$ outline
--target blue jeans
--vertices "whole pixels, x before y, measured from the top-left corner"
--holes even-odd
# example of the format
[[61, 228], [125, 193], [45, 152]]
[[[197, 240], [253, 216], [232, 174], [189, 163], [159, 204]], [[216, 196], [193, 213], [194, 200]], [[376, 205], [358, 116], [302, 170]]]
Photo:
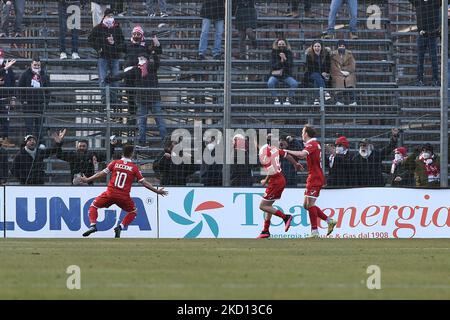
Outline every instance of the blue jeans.
[[8, 31], [8, 27], [10, 20], [11, 18], [12, 20], [11, 10], [12, 4], [8, 5], [5, 3], [2, 10], [1, 14], [0, 31], [3, 33], [7, 33]]
[[[102, 88], [106, 87], [105, 79], [108, 74], [108, 69], [113, 76], [119, 74], [120, 68], [118, 59], [107, 59], [99, 58], [98, 60], [99, 82], [99, 86]], [[111, 103], [117, 103], [117, 91], [113, 89], [111, 91]], [[110, 84], [110, 87], [119, 87], [119, 82], [114, 82]], [[102, 101], [105, 101], [104, 91], [102, 91]]]
[[[147, 121], [147, 117], [149, 105], [143, 103], [138, 99], [136, 102], [137, 107], [138, 123], [138, 133], [139, 131], [138, 139], [139, 143], [145, 143], [146, 141]], [[155, 116], [155, 120], [159, 130], [161, 140], [163, 140], [167, 134], [166, 124], [164, 118], [161, 116]], [[158, 101], [151, 106], [152, 113], [161, 113], [161, 103]]]
[[433, 81], [437, 81], [439, 78], [438, 55], [437, 52], [437, 37], [426, 37], [419, 35], [417, 39], [417, 47], [418, 51], [417, 60], [417, 79], [423, 82], [425, 52], [428, 48], [428, 53], [431, 59], [432, 65], [432, 69]]
[[15, 30], [13, 30], [17, 33], [21, 33], [23, 30], [23, 19], [25, 8], [25, 4], [26, 0], [14, 0], [13, 2], [16, 19], [15, 22]]
[[[199, 55], [205, 55], [208, 45], [208, 37], [211, 24], [211, 20], [203, 17], [202, 22], [202, 29], [199, 44]], [[222, 38], [224, 30], [224, 20], [214, 20], [215, 28], [215, 36], [214, 47], [212, 51], [213, 55], [220, 55], [222, 47]]]
[[[268, 87], [272, 89], [274, 89], [281, 80], [291, 88], [296, 89], [294, 88], [298, 88], [299, 83], [292, 77], [288, 77], [281, 79], [278, 78], [274, 76], [271, 76], [268, 81]], [[295, 93], [295, 90], [291, 90], [287, 93], [289, 97], [293, 97]], [[276, 97], [278, 95], [276, 90], [271, 90], [272, 97]]]
[[[328, 27], [327, 32], [329, 33], [333, 33], [334, 31], [336, 20], [336, 16], [338, 12], [344, 1], [345, 0], [332, 0], [330, 7], [330, 11], [328, 21]], [[347, 0], [347, 2], [350, 12], [351, 17], [350, 20], [349, 26], [350, 32], [356, 32], [357, 30], [357, 12], [358, 14], [357, 5], [357, 0]]]
[[[66, 3], [62, 2], [58, 2], [59, 27], [60, 52], [66, 52], [66, 43], [65, 39], [67, 34], [67, 20], [69, 16], [68, 15], [67, 10], [68, 6]], [[74, 28], [72, 30], [71, 28], [72, 42], [72, 53], [77, 52], [78, 52], [78, 34], [79, 30]]]
[[321, 87], [325, 88], [326, 86], [325, 80], [324, 79], [320, 73], [316, 72], [310, 74], [310, 80], [313, 81], [313, 84], [315, 88], [321, 88]]
[[155, 13], [156, 2], [158, 2], [159, 10], [162, 13], [166, 13], [167, 9], [167, 7], [166, 0], [146, 0], [146, 5], [148, 13], [148, 14], [152, 14]]

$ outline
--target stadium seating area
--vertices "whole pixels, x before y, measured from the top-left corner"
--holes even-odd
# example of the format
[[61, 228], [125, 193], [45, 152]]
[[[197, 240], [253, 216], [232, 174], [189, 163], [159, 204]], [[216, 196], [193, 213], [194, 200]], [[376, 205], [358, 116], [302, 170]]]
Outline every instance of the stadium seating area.
[[[337, 135], [347, 135], [353, 150], [360, 139], [369, 138], [381, 146], [388, 143], [391, 127], [403, 128], [402, 143], [412, 148], [429, 142], [439, 149], [440, 110], [439, 87], [414, 87], [416, 76], [416, 47], [415, 18], [408, 0], [378, 1], [381, 9], [381, 29], [368, 29], [367, 24], [367, 8], [373, 1], [359, 1], [358, 16], [359, 40], [346, 40], [357, 61], [357, 90], [358, 106], [338, 106], [328, 103], [323, 114], [318, 106], [311, 105], [314, 89], [303, 87], [306, 48], [326, 30], [330, 1], [314, 0], [311, 8], [315, 18], [304, 17], [302, 9], [299, 18], [285, 17], [290, 1], [258, 1], [258, 48], [244, 58], [237, 58], [238, 36], [234, 29], [233, 36], [231, 128], [279, 128], [282, 135], [298, 135], [304, 124], [309, 123], [318, 126], [325, 124], [325, 143], [332, 143]], [[130, 123], [126, 100], [112, 106], [110, 115], [101, 102], [98, 86], [97, 61], [95, 51], [87, 46], [87, 35], [93, 27], [88, 5], [83, 11], [80, 38], [80, 60], [59, 60], [58, 19], [56, 1], [28, 0], [24, 19], [26, 33], [22, 37], [0, 38], [0, 48], [4, 49], [7, 59], [18, 59], [14, 69], [19, 75], [30, 62], [32, 54], [39, 54], [51, 77], [52, 87], [50, 104], [45, 112], [47, 128], [52, 131], [67, 128], [65, 149], [74, 149], [73, 141], [84, 135], [95, 149], [104, 150], [107, 132], [132, 141], [135, 127]], [[223, 129], [223, 98], [224, 60], [196, 60], [201, 29], [200, 1], [191, 0], [187, 1], [168, 0], [170, 17], [150, 17], [145, 14], [142, 1], [127, 1], [127, 14], [115, 18], [121, 23], [126, 40], [130, 37], [131, 29], [139, 23], [148, 34], [156, 32], [163, 48], [159, 75], [163, 109], [162, 114], [167, 120], [169, 132], [178, 128], [192, 130], [194, 122], [202, 122], [203, 129], [214, 128]], [[274, 106], [267, 88], [272, 43], [280, 35], [288, 39], [295, 54], [295, 78], [302, 83], [291, 106]], [[152, 161], [163, 149], [156, 125], [152, 121], [148, 136], [149, 146], [140, 151], [139, 158], [145, 173], [153, 178]], [[67, 164], [55, 159], [48, 159], [48, 184], [67, 183], [69, 172]], [[11, 113], [11, 137], [17, 146], [8, 149], [9, 156], [14, 155], [24, 134], [23, 115], [19, 108]], [[335, 49], [338, 39], [348, 39], [347, 32], [348, 16], [346, 8], [338, 14], [336, 39], [322, 40], [325, 45]], [[431, 82], [431, 69], [427, 58], [425, 80]], [[304, 174], [298, 174], [298, 185], [304, 185]], [[386, 169], [391, 162], [385, 161]]]

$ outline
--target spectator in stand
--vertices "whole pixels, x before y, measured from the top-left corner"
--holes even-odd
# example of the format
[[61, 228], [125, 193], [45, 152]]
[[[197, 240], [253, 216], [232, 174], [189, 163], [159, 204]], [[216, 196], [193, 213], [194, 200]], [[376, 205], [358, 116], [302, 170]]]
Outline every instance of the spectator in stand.
[[239, 33], [239, 51], [241, 59], [245, 59], [246, 53], [246, 42], [247, 36], [251, 43], [252, 49], [256, 51], [257, 45], [256, 33], [255, 29], [257, 28], [257, 11], [255, 7], [255, 0], [236, 0], [238, 1], [233, 1], [233, 3], [236, 21], [236, 27]]
[[[352, 52], [346, 49], [346, 44], [344, 40], [339, 40], [337, 50], [333, 51], [331, 55], [331, 76], [333, 88], [345, 89], [346, 88], [356, 88], [356, 63]], [[345, 92], [337, 92], [335, 97], [336, 101], [336, 105], [341, 106], [347, 102], [352, 106], [357, 106], [355, 91]]]
[[4, 147], [13, 147], [14, 145], [9, 140], [9, 133], [10, 121], [8, 115], [10, 111], [11, 106], [15, 104], [15, 99], [16, 99], [14, 90], [15, 84], [15, 75], [12, 66], [15, 64], [16, 60], [6, 61], [4, 59], [4, 53], [2, 49], [0, 49], [0, 141]]
[[8, 29], [10, 22], [11, 19], [12, 21], [11, 7], [12, 9], [12, 0], [0, 0], [0, 15], [1, 13], [0, 20], [0, 37], [6, 37], [10, 34]]
[[[252, 165], [250, 162], [250, 143], [254, 144], [253, 145], [254, 151], [257, 152], [257, 143], [252, 138], [252, 143], [249, 137], [245, 137], [241, 134], [236, 134], [233, 138], [233, 148], [234, 150], [233, 163], [230, 167], [230, 172], [231, 186], [252, 186], [253, 183], [252, 178], [252, 169], [257, 166], [256, 164]], [[222, 170], [220, 172], [220, 178], [222, 178]], [[222, 166], [220, 165], [220, 170], [222, 169]]]
[[[122, 79], [127, 79], [127, 83], [130, 83], [133, 87], [144, 88], [149, 90], [136, 90], [136, 94], [134, 100], [137, 107], [138, 119], [138, 128], [139, 132], [138, 143], [142, 146], [146, 146], [147, 118], [148, 110], [150, 107], [153, 113], [161, 113], [161, 97], [158, 89], [158, 78], [157, 73], [160, 63], [158, 54], [154, 51], [151, 57], [147, 52], [143, 51], [138, 55], [138, 60], [136, 64], [125, 69], [125, 71], [116, 75], [118, 76], [109, 75], [106, 80], [108, 82], [116, 81]], [[160, 134], [161, 141], [165, 139], [167, 132], [165, 121], [163, 117], [158, 114], [155, 118]]]
[[440, 186], [440, 159], [438, 155], [434, 153], [432, 144], [425, 144], [420, 150], [416, 158], [415, 163], [415, 170], [414, 174], [417, 187], [430, 187], [434, 188]]
[[61, 147], [62, 141], [65, 135], [66, 131], [65, 129], [56, 134], [55, 132], [52, 136], [56, 145], [52, 148], [46, 148], [37, 147], [37, 138], [32, 135], [27, 135], [24, 140], [24, 144], [14, 158], [11, 172], [18, 180], [23, 185], [43, 185], [45, 181], [45, 174], [44, 167], [45, 169], [44, 159], [56, 154]]
[[3, 143], [4, 142], [0, 141], [0, 185], [2, 185], [6, 184], [9, 175], [9, 171], [8, 154], [4, 147], [3, 148]]
[[327, 155], [330, 155], [326, 158], [326, 162], [328, 167], [327, 185], [331, 187], [348, 187], [356, 184], [355, 181], [357, 177], [355, 175], [353, 171], [354, 167], [352, 161], [353, 156], [349, 149], [349, 143], [348, 139], [344, 136], [339, 136], [335, 141], [334, 146], [327, 145], [326, 150]]
[[[120, 70], [119, 61], [120, 56], [124, 49], [124, 38], [122, 30], [118, 22], [114, 20], [113, 9], [106, 9], [101, 23], [94, 27], [88, 38], [89, 45], [97, 51], [98, 55], [99, 84], [101, 88], [106, 87], [105, 79], [108, 74], [108, 70], [114, 76], [118, 75]], [[111, 91], [111, 103], [117, 103], [117, 91]], [[116, 87], [118, 86], [118, 82], [114, 82], [111, 86]], [[104, 91], [102, 92], [103, 103], [105, 101]]]
[[[67, 59], [66, 47], [66, 43], [67, 29], [71, 29], [72, 45], [72, 60], [80, 59], [78, 52], [78, 41], [79, 31], [81, 28], [81, 19], [80, 15], [76, 14], [73, 15], [71, 11], [70, 13], [70, 17], [68, 12], [69, 7], [74, 5], [79, 7], [85, 4], [86, 0], [77, 1], [71, 0], [58, 0], [59, 31], [60, 51], [60, 59]], [[67, 20], [71, 17], [71, 20]]]
[[[200, 179], [201, 183], [205, 186], [222, 186], [222, 164], [215, 163], [209, 164], [205, 163], [203, 160], [200, 166]], [[205, 141], [205, 146], [210, 153], [211, 153], [211, 157], [215, 157], [215, 150], [216, 144], [213, 138], [208, 141]]]
[[44, 120], [43, 118], [43, 114], [49, 101], [50, 95], [48, 91], [42, 89], [50, 86], [49, 76], [46, 74], [39, 57], [34, 57], [30, 66], [21, 76], [18, 83], [18, 87], [29, 89], [20, 89], [19, 94], [19, 98], [23, 107], [23, 111], [25, 114], [25, 120], [26, 134], [36, 136], [40, 140], [42, 134], [41, 131]]
[[415, 162], [415, 156], [408, 156], [406, 147], [399, 147], [394, 150], [394, 157], [391, 168], [390, 173], [391, 186], [395, 187], [414, 186], [415, 182], [414, 180]]
[[382, 162], [396, 147], [399, 135], [399, 130], [395, 128], [392, 131], [389, 145], [379, 150], [375, 150], [373, 144], [367, 139], [362, 139], [359, 143], [359, 152], [354, 156], [352, 161], [354, 166], [354, 175], [356, 178], [356, 186], [369, 187], [384, 186], [385, 182], [383, 176], [383, 166]]
[[167, 12], [167, 7], [166, 0], [146, 0], [146, 4], [148, 15], [151, 17], [155, 17], [157, 16], [156, 11], [157, 13], [156, 8], [158, 4], [159, 12], [159, 16], [163, 18], [169, 16]]
[[271, 73], [270, 77], [268, 81], [268, 87], [273, 90], [271, 92], [275, 105], [281, 105], [281, 103], [279, 99], [277, 90], [274, 90], [279, 82], [282, 81], [288, 85], [292, 90], [288, 91], [288, 95], [282, 105], [290, 105], [291, 101], [295, 94], [295, 89], [298, 88], [299, 84], [292, 76], [293, 62], [293, 53], [290, 45], [286, 39], [279, 39], [275, 40], [272, 46], [271, 61]]
[[91, 8], [93, 25], [94, 27], [101, 23], [105, 14], [106, 9], [111, 9], [111, 5], [114, 5], [115, 0], [96, 0], [95, 2], [91, 2]]
[[[313, 42], [311, 46], [306, 50], [306, 66], [305, 81], [312, 82], [314, 88], [323, 88], [327, 87], [327, 83], [330, 79], [331, 59], [331, 49], [327, 47], [324, 47], [321, 41], [319, 40]], [[330, 93], [325, 92], [325, 100], [327, 101], [331, 99]], [[319, 100], [318, 98], [314, 100], [314, 105], [319, 105]]]
[[[297, 18], [300, 16], [299, 11], [299, 4], [300, 0], [291, 0], [290, 2], [291, 8], [290, 12], [285, 16], [287, 16], [295, 18]], [[311, 11], [311, 0], [305, 0], [303, 1], [304, 3], [305, 17], [312, 18], [313, 18], [313, 15]]]
[[[95, 174], [99, 170], [95, 170], [95, 165], [100, 162], [103, 162], [107, 160], [106, 153], [104, 152], [92, 152], [88, 150], [88, 140], [80, 140], [76, 142], [76, 151], [63, 151], [60, 147], [56, 155], [58, 159], [69, 162], [71, 174], [71, 182], [73, 185], [82, 184], [78, 179], [83, 175], [89, 177]], [[110, 157], [111, 159], [117, 143], [117, 139], [111, 139], [116, 136], [112, 136], [110, 139]], [[92, 186], [93, 182], [90, 183]]]
[[11, 5], [13, 5], [15, 14], [14, 33], [14, 37], [21, 37], [23, 32], [23, 19], [25, 8], [25, 4], [26, 0], [2, 0], [1, 2], [4, 4], [1, 19], [1, 24], [0, 37], [4, 37], [8, 36], [8, 29], [9, 21], [11, 18]]
[[408, 0], [414, 6], [417, 19], [417, 30], [418, 34], [417, 41], [417, 86], [424, 86], [424, 59], [426, 50], [428, 49], [432, 64], [432, 86], [439, 86], [439, 77], [438, 54], [438, 39], [440, 35], [440, 14], [441, 0]]
[[[344, 2], [344, 0], [332, 0], [331, 2], [329, 15], [328, 20], [328, 26], [327, 30], [323, 35], [324, 39], [329, 39], [333, 38], [335, 31], [336, 17], [339, 10]], [[350, 12], [349, 35], [350, 39], [358, 39], [357, 33], [357, 23], [358, 5], [357, 0], [346, 0]]]
[[[290, 186], [294, 187], [297, 186], [297, 171], [295, 167], [284, 157], [280, 157], [282, 172], [286, 179], [286, 186]], [[298, 139], [291, 136], [286, 136], [288, 137], [280, 139], [279, 146], [280, 149], [284, 149], [296, 151], [301, 151], [304, 147], [303, 141]]]
[[213, 21], [215, 25], [215, 36], [214, 47], [212, 51], [213, 55], [213, 59], [221, 59], [222, 47], [222, 38], [224, 30], [224, 23], [225, 13], [224, 0], [204, 0], [200, 13], [200, 15], [202, 18], [202, 29], [199, 44], [198, 60], [204, 60], [208, 46], [208, 39], [210, 27]]

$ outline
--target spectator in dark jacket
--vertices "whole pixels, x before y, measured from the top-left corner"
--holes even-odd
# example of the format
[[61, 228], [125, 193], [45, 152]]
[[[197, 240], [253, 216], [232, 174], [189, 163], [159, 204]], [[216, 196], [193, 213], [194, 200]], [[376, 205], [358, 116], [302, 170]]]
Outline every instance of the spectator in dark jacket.
[[[306, 67], [307, 71], [305, 74], [305, 78], [308, 82], [312, 82], [314, 88], [325, 88], [327, 85], [327, 83], [330, 79], [331, 65], [331, 49], [327, 47], [324, 47], [321, 41], [314, 41], [310, 47], [306, 51]], [[325, 92], [325, 101], [332, 99], [329, 93]], [[314, 103], [315, 105], [319, 105], [319, 101], [317, 98]]]
[[[76, 184], [77, 179], [73, 179], [84, 174], [87, 178], [93, 175], [97, 172], [95, 166], [96, 162], [102, 162], [107, 161], [106, 152], [92, 152], [88, 150], [88, 140], [79, 140], [76, 144], [76, 151], [64, 151], [60, 148], [56, 154], [57, 158], [70, 163], [71, 179], [72, 184]], [[116, 144], [117, 144], [117, 140], [110, 140], [110, 158], [112, 158]], [[93, 185], [92, 181], [90, 184]]]
[[415, 172], [414, 172], [416, 184], [417, 187], [440, 187], [440, 157], [434, 153], [432, 144], [426, 144], [416, 153], [415, 162]]
[[441, 0], [408, 0], [414, 6], [417, 19], [417, 30], [418, 34], [417, 41], [417, 85], [422, 86], [424, 85], [424, 80], [423, 76], [424, 72], [424, 59], [426, 50], [428, 49], [432, 64], [432, 76], [433, 86], [439, 86], [439, 78], [438, 55], [437, 46], [438, 38], [440, 35], [440, 14]]
[[[297, 171], [295, 167], [284, 157], [280, 157], [282, 171], [286, 179], [287, 183], [286, 185], [295, 187], [297, 184]], [[303, 141], [298, 139], [288, 136], [284, 139], [280, 139], [280, 146], [279, 144], [280, 149], [285, 149], [289, 150], [298, 151], [303, 150], [304, 146]]]
[[379, 150], [375, 150], [373, 144], [368, 139], [364, 139], [359, 142], [359, 152], [353, 158], [354, 171], [356, 179], [356, 184], [359, 186], [373, 187], [378, 186], [384, 186], [385, 182], [383, 176], [383, 166], [382, 162], [396, 147], [399, 133], [398, 129], [392, 129], [392, 133], [389, 145]]
[[9, 140], [9, 131], [10, 121], [8, 117], [11, 105], [15, 104], [15, 94], [14, 90], [15, 84], [15, 75], [12, 66], [15, 64], [16, 60], [6, 61], [4, 59], [4, 53], [2, 49], [0, 49], [0, 142], [2, 142], [4, 147], [13, 147], [14, 145]]
[[[97, 51], [98, 55], [99, 84], [102, 88], [106, 86], [105, 79], [108, 74], [108, 70], [114, 76], [120, 73], [119, 59], [124, 49], [124, 38], [122, 30], [118, 22], [114, 20], [113, 11], [112, 9], [106, 9], [101, 23], [94, 27], [88, 38], [89, 45]], [[111, 90], [111, 103], [117, 103], [117, 92]], [[117, 87], [119, 82], [116, 82], [111, 84], [112, 87]], [[103, 101], [105, 98], [103, 94]]]
[[236, 0], [238, 1], [233, 1], [233, 3], [236, 21], [236, 27], [239, 33], [239, 52], [242, 60], [244, 59], [246, 54], [246, 40], [247, 36], [251, 43], [252, 48], [254, 51], [257, 47], [256, 33], [255, 29], [257, 28], [257, 11], [255, 7], [255, 0]]
[[213, 59], [220, 59], [222, 50], [222, 38], [224, 30], [224, 23], [225, 13], [224, 0], [204, 0], [200, 13], [200, 15], [202, 18], [202, 29], [199, 44], [199, 52], [198, 59], [201, 60], [205, 59], [206, 52], [208, 47], [208, 39], [210, 27], [212, 22], [214, 22], [216, 31], [215, 36], [214, 47], [212, 51], [213, 55]]
[[0, 144], [0, 185], [6, 184], [8, 177], [9, 173], [9, 169], [8, 156], [7, 151], [3, 148], [2, 143], [1, 141]]
[[26, 134], [34, 135], [40, 139], [42, 126], [44, 121], [43, 114], [47, 104], [48, 104], [50, 95], [48, 91], [42, 89], [50, 86], [50, 82], [49, 78], [42, 67], [40, 59], [36, 57], [34, 57], [31, 66], [22, 74], [19, 80], [18, 87], [28, 88], [30, 89], [21, 89], [19, 95], [20, 100], [22, 104], [25, 115], [25, 120]]
[[[67, 59], [66, 46], [66, 38], [68, 28], [71, 32], [72, 46], [72, 59], [80, 59], [78, 52], [78, 47], [79, 31], [81, 28], [81, 11], [80, 6], [85, 4], [87, 0], [58, 0], [59, 31], [60, 55], [60, 59]], [[68, 8], [70, 10], [68, 13]]]
[[11, 172], [18, 180], [22, 185], [42, 185], [45, 181], [45, 174], [44, 167], [45, 169], [44, 159], [56, 154], [61, 147], [62, 141], [66, 131], [65, 129], [54, 135], [53, 136], [56, 146], [52, 148], [42, 149], [37, 147], [37, 138], [31, 135], [27, 135], [24, 140], [24, 145], [15, 156], [11, 170]]
[[390, 182], [391, 186], [396, 187], [413, 186], [415, 185], [414, 176], [415, 164], [415, 160], [414, 156], [408, 156], [406, 147], [399, 147], [394, 150], [394, 160], [393, 160], [390, 172]]
[[[137, 107], [138, 117], [138, 127], [139, 133], [138, 142], [141, 146], [146, 144], [147, 118], [148, 110], [150, 107], [153, 113], [161, 113], [161, 100], [160, 93], [158, 89], [158, 79], [157, 72], [160, 63], [159, 56], [154, 52], [151, 57], [145, 52], [144, 53], [139, 54], [137, 64], [126, 68], [124, 72], [120, 73], [116, 76], [108, 76], [107, 81], [115, 81], [121, 79], [127, 79], [127, 83], [131, 84], [135, 87], [148, 89], [150, 90], [136, 90], [135, 101]], [[155, 118], [160, 133], [160, 137], [163, 141], [167, 133], [165, 121], [161, 115], [157, 115]]]
[[[271, 75], [268, 81], [268, 88], [275, 89], [278, 82], [282, 81], [286, 83], [291, 89], [295, 89], [289, 91], [288, 96], [283, 103], [285, 105], [291, 105], [291, 99], [295, 94], [295, 90], [299, 85], [297, 81], [292, 77], [293, 67], [293, 55], [290, 44], [286, 40], [281, 38], [274, 41], [272, 46], [271, 61]], [[276, 105], [280, 105], [281, 103], [277, 96], [278, 96], [277, 90], [272, 90], [271, 93], [273, 98], [275, 98], [274, 103]]]
[[334, 187], [346, 187], [351, 186], [356, 184], [356, 177], [353, 171], [354, 167], [352, 163], [352, 159], [353, 155], [349, 152], [349, 142], [345, 136], [340, 136], [335, 140], [334, 147], [330, 147], [326, 150], [329, 155], [326, 159], [329, 170], [327, 178], [327, 186]]

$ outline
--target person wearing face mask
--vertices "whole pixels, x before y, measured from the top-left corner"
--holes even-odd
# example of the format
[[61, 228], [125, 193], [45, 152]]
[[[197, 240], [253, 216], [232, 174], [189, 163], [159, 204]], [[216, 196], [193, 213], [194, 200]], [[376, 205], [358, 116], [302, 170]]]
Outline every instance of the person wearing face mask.
[[50, 86], [50, 82], [49, 77], [43, 69], [40, 59], [35, 56], [32, 60], [31, 66], [21, 75], [18, 83], [18, 87], [24, 88], [19, 90], [19, 99], [22, 104], [25, 115], [25, 124], [26, 134], [33, 134], [40, 140], [42, 136], [41, 128], [44, 122], [43, 114], [50, 99], [50, 94], [48, 90], [43, 90], [40, 88], [45, 88]]
[[288, 91], [288, 96], [283, 103], [283, 105], [291, 105], [291, 100], [295, 94], [295, 90], [299, 85], [298, 81], [294, 79], [292, 75], [293, 63], [293, 54], [290, 45], [286, 39], [281, 39], [281, 38], [274, 41], [272, 48], [271, 59], [271, 73], [270, 77], [268, 81], [268, 87], [272, 89], [271, 94], [274, 99], [274, 105], [281, 105], [281, 103], [278, 97], [278, 92], [274, 90], [279, 82], [281, 81], [288, 85], [292, 90]]
[[113, 0], [97, 0], [92, 2], [91, 3], [91, 7], [92, 19], [93, 25], [94, 27], [100, 23], [101, 23], [103, 17], [106, 10], [111, 8], [111, 5], [113, 5], [115, 1]]
[[369, 139], [362, 139], [359, 143], [359, 149], [357, 154], [353, 157], [352, 161], [354, 168], [355, 185], [363, 187], [369, 187], [384, 186], [385, 184], [383, 173], [383, 166], [382, 161], [386, 159], [389, 154], [391, 154], [397, 145], [399, 136], [399, 129], [395, 128], [391, 130], [390, 144], [380, 149], [375, 149]]
[[14, 158], [11, 170], [12, 175], [23, 185], [43, 185], [45, 181], [45, 166], [44, 159], [56, 154], [61, 147], [66, 132], [66, 128], [57, 133], [53, 133], [52, 136], [55, 146], [51, 148], [42, 149], [37, 146], [37, 138], [33, 135], [27, 135], [24, 139], [23, 145]]
[[[330, 79], [331, 55], [331, 49], [327, 47], [324, 47], [321, 41], [314, 41], [310, 47], [306, 51], [306, 71], [304, 76], [306, 83], [312, 83], [314, 88], [323, 88], [327, 87], [327, 83]], [[331, 99], [330, 93], [325, 92], [325, 102]], [[314, 105], [319, 105], [319, 100], [317, 97], [314, 102]]]
[[[112, 9], [106, 9], [101, 23], [94, 27], [88, 37], [88, 44], [97, 51], [98, 55], [99, 86], [102, 88], [106, 86], [105, 79], [108, 73], [115, 75], [119, 74], [120, 69], [119, 62], [122, 53], [125, 49], [124, 38], [121, 26], [114, 18], [113, 11]], [[118, 103], [117, 92], [111, 89], [111, 103]], [[111, 87], [118, 87], [118, 82], [111, 83]], [[102, 93], [102, 101], [105, 102], [104, 90]]]
[[[355, 59], [351, 51], [346, 48], [346, 42], [343, 40], [339, 40], [337, 50], [333, 51], [331, 55], [331, 74], [332, 84], [333, 88], [345, 89], [346, 88], [356, 88], [356, 64]], [[354, 91], [349, 91], [347, 95], [345, 91], [336, 93], [335, 97], [336, 101], [336, 105], [341, 106], [347, 101], [345, 100], [350, 100], [350, 106], [355, 106], [357, 105], [355, 93]]]
[[15, 75], [12, 67], [16, 62], [17, 60], [5, 61], [4, 56], [4, 52], [0, 47], [0, 144], [7, 148], [15, 146], [9, 139], [9, 133], [10, 121], [8, 115], [10, 111], [11, 105], [15, 105], [15, 99], [16, 99], [14, 90], [15, 84]]
[[[222, 186], [222, 164], [215, 163], [209, 164], [205, 163], [203, 160], [200, 166], [200, 182], [205, 186]], [[215, 157], [217, 143], [213, 137], [204, 142], [205, 152], [211, 153], [211, 157]]]
[[432, 144], [425, 144], [421, 149], [415, 161], [415, 170], [414, 174], [417, 187], [440, 187], [440, 160], [439, 156], [434, 153]]
[[[56, 155], [58, 159], [68, 162], [70, 166], [71, 178], [71, 183], [75, 185], [79, 183], [77, 179], [74, 179], [78, 176], [85, 175], [86, 177], [90, 177], [96, 173], [95, 166], [95, 162], [103, 162], [107, 160], [106, 153], [104, 152], [91, 152], [89, 149], [88, 141], [83, 139], [76, 142], [76, 150], [72, 151], [59, 149]], [[117, 144], [117, 140], [113, 135], [110, 140], [110, 159], [113, 156], [115, 148]], [[93, 185], [92, 181], [90, 184]]]
[[[158, 88], [158, 78], [157, 73], [160, 63], [158, 54], [154, 53], [150, 56], [144, 52], [139, 54], [137, 64], [130, 66], [116, 76], [112, 75], [108, 75], [106, 81], [108, 83], [122, 79], [126, 79], [127, 83], [131, 84], [134, 87], [145, 88], [149, 90], [136, 90], [136, 92], [134, 100], [137, 107], [138, 121], [138, 129], [139, 133], [138, 138], [138, 143], [141, 147], [146, 145], [147, 124], [147, 118], [148, 110], [151, 109], [153, 113], [161, 113], [161, 97]], [[159, 115], [154, 117], [159, 130], [161, 140], [164, 140], [167, 134], [166, 124], [163, 116]]]
[[327, 145], [326, 149], [326, 153], [328, 157], [326, 157], [326, 161], [328, 168], [327, 185], [331, 187], [346, 187], [354, 185], [354, 181], [355, 179], [353, 171], [352, 158], [353, 156], [349, 149], [349, 143], [348, 139], [344, 136], [340, 136], [335, 140], [334, 147]]
[[408, 156], [406, 147], [399, 147], [394, 150], [394, 158], [392, 162], [390, 173], [391, 186], [395, 187], [414, 186], [414, 177], [415, 161], [414, 157]]

